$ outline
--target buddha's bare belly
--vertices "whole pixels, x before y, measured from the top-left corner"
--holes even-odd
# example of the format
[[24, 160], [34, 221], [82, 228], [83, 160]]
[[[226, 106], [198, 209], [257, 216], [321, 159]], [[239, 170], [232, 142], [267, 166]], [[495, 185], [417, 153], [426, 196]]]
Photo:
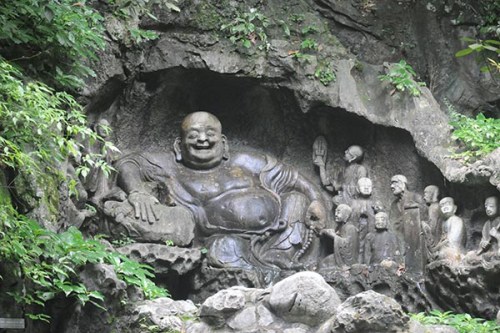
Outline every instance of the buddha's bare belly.
[[208, 225], [204, 226], [207, 232], [211, 233], [224, 232], [238, 232], [259, 233], [271, 229], [275, 229], [278, 225], [278, 218], [280, 211], [280, 204], [277, 197], [265, 190], [260, 188], [250, 188], [230, 191], [224, 193], [210, 200], [204, 207], [208, 222]]

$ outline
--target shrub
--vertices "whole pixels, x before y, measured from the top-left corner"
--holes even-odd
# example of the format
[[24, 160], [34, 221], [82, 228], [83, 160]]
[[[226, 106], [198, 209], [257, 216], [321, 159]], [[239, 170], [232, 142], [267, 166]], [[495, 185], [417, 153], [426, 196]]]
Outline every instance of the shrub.
[[[34, 221], [16, 213], [8, 203], [4, 202], [0, 207], [0, 254], [3, 264], [9, 263], [14, 269], [11, 273], [23, 282], [22, 292], [10, 292], [17, 304], [24, 305], [36, 304], [43, 307], [47, 301], [51, 300], [59, 294], [63, 294], [67, 297], [75, 297], [83, 306], [88, 301], [103, 309], [100, 301], [104, 300], [103, 295], [97, 291], [88, 290], [82, 283], [78, 281], [77, 269], [89, 263], [107, 263], [113, 265], [118, 276], [128, 284], [137, 286], [143, 290], [146, 297], [151, 298], [169, 295], [166, 290], [158, 287], [149, 279], [154, 276], [150, 266], [140, 264], [116, 252], [109, 251], [97, 239], [84, 239], [83, 235], [76, 228], [71, 227], [65, 232], [58, 234], [41, 227]], [[27, 313], [28, 318], [49, 321], [49, 316], [39, 313]]]
[[474, 159], [480, 158], [485, 156], [494, 150], [500, 147], [500, 119], [489, 118], [480, 113], [474, 118], [471, 118], [458, 113], [449, 102], [444, 102], [447, 104], [451, 120], [450, 124], [454, 127], [452, 137], [460, 141], [466, 150], [455, 155], [458, 157], [463, 158], [467, 161]]
[[421, 86], [425, 86], [425, 83], [415, 81], [414, 78], [416, 76], [416, 72], [414, 70], [405, 60], [401, 60], [400, 62], [392, 65], [389, 69], [388, 73], [384, 75], [380, 75], [379, 78], [382, 81], [387, 81], [391, 83], [395, 88], [395, 89], [403, 92], [407, 91], [413, 96], [420, 96], [421, 93], [420, 88]]
[[222, 25], [220, 29], [222, 31], [228, 31], [230, 37], [229, 38], [232, 42], [236, 44], [238, 43], [247, 49], [257, 45], [259, 49], [267, 51], [270, 45], [267, 40], [267, 36], [266, 29], [270, 23], [266, 16], [259, 12], [254, 8], [252, 8], [247, 12], [237, 15], [237, 17], [228, 23]]
[[459, 333], [500, 333], [500, 327], [493, 321], [489, 321], [479, 318], [474, 318], [468, 314], [454, 314], [450, 312], [442, 312], [435, 310], [433, 310], [427, 313], [410, 314], [411, 318], [418, 321], [423, 324], [428, 325], [448, 325], [457, 329]]

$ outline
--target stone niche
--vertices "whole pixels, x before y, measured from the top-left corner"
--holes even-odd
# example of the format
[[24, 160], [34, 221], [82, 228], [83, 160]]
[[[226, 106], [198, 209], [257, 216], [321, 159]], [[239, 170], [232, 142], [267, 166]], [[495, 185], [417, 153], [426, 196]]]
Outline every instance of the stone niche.
[[[135, 153], [171, 152], [175, 138], [179, 136], [180, 123], [187, 114], [200, 110], [211, 112], [222, 122], [222, 131], [228, 138], [230, 153], [245, 152], [264, 152], [295, 168], [320, 190], [321, 185], [318, 169], [312, 162], [312, 146], [317, 136], [324, 136], [328, 145], [326, 170], [334, 175], [345, 167], [344, 152], [350, 145], [360, 145], [365, 151], [363, 163], [373, 182], [373, 200], [379, 202], [388, 211], [394, 196], [390, 190], [391, 176], [401, 173], [407, 177], [409, 190], [421, 194], [427, 185], [434, 184], [440, 187], [440, 197], [453, 196], [459, 209], [458, 214], [464, 219], [468, 235], [467, 250], [477, 249], [484, 217], [480, 212], [484, 197], [493, 191], [488, 186], [469, 188], [463, 185], [448, 182], [436, 166], [419, 155], [411, 135], [403, 129], [376, 124], [344, 109], [330, 107], [319, 101], [310, 103], [305, 110], [300, 101], [301, 97], [280, 82], [217, 73], [202, 69], [189, 69], [177, 67], [137, 75], [126, 83], [110, 81], [90, 104], [88, 109], [91, 120], [108, 119], [113, 130], [112, 139], [124, 155]], [[203, 247], [182, 252], [177, 246], [165, 246], [164, 239], [154, 239], [154, 250], [148, 251], [151, 246], [132, 244], [120, 251], [155, 267], [159, 283], [170, 289], [174, 298], [183, 299], [187, 297], [199, 302], [220, 290], [235, 285], [263, 288], [269, 283], [277, 281], [301, 269], [283, 270], [263, 280], [250, 271], [210, 269], [206, 262]], [[449, 297], [439, 298], [440, 291], [433, 288], [432, 295], [426, 290], [423, 273], [415, 275], [407, 274], [396, 266], [372, 268], [362, 264], [348, 268], [335, 268], [321, 272], [327, 282], [334, 286], [342, 299], [370, 289], [395, 298], [408, 311], [421, 311], [455, 303]], [[328, 211], [327, 228], [334, 228], [332, 195], [324, 190], [320, 191]], [[86, 226], [101, 224], [106, 218], [101, 210]], [[319, 255], [325, 255], [329, 246], [328, 241], [321, 240]], [[440, 276], [433, 279], [445, 285]]]

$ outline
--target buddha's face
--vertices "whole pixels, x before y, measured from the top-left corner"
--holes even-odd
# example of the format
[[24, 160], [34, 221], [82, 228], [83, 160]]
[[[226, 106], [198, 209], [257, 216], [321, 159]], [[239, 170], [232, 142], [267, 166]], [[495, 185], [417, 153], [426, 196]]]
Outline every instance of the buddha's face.
[[497, 198], [493, 197], [492, 197], [485, 199], [485, 210], [488, 217], [493, 217], [497, 215], [498, 211], [498, 202]]
[[181, 136], [181, 147], [182, 161], [188, 166], [197, 169], [208, 169], [217, 166], [223, 160], [225, 139], [221, 132], [221, 125], [218, 119], [214, 116], [206, 112], [196, 112], [187, 116], [182, 123]]
[[358, 180], [358, 192], [363, 196], [370, 196], [372, 193], [373, 186], [372, 185], [372, 181], [368, 178], [362, 178]]
[[456, 207], [452, 198], [443, 198], [439, 203], [440, 209], [442, 213], [446, 218], [450, 217], [454, 215], [456, 210]]
[[387, 214], [383, 213], [377, 213], [375, 217], [375, 228], [378, 230], [382, 230], [387, 229], [388, 219], [388, 218]]

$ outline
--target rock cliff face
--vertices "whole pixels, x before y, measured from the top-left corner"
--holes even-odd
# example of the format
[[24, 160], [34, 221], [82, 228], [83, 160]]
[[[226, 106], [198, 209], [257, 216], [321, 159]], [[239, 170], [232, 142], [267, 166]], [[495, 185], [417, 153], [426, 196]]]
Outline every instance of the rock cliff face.
[[[312, 162], [312, 145], [318, 136], [324, 136], [328, 145], [327, 169], [334, 178], [345, 166], [342, 158], [345, 149], [354, 144], [366, 149], [363, 165], [367, 168], [374, 187], [373, 200], [388, 208], [394, 197], [390, 188], [390, 178], [396, 174], [404, 174], [412, 191], [422, 193], [425, 186], [436, 183], [441, 189], [441, 196], [452, 196], [460, 208], [459, 215], [464, 218], [468, 234], [467, 250], [477, 249], [484, 217], [476, 212], [482, 205], [486, 196], [497, 194], [498, 179], [479, 171], [479, 165], [467, 166], [450, 157], [456, 145], [451, 138], [451, 129], [444, 99], [466, 111], [483, 107], [492, 115], [498, 115], [498, 86], [487, 76], [480, 76], [477, 66], [469, 59], [458, 60], [452, 55], [463, 46], [458, 37], [473, 33], [471, 26], [452, 23], [469, 5], [464, 2], [442, 4], [437, 1], [386, 1], [352, 0], [222, 1], [180, 1], [181, 13], [156, 12], [157, 20], [143, 20], [141, 26], [159, 32], [159, 39], [135, 45], [125, 44], [126, 30], [111, 20], [107, 22], [110, 41], [97, 66], [97, 76], [82, 93], [91, 121], [107, 118], [113, 130], [112, 139], [123, 153], [171, 151], [183, 116], [197, 110], [209, 111], [220, 119], [232, 152], [255, 150], [273, 155], [295, 167], [320, 188], [320, 177]], [[457, 306], [458, 299], [444, 292], [435, 299], [424, 290], [421, 281], [400, 281], [398, 267], [391, 268], [392, 280], [386, 280], [387, 271], [382, 269], [369, 276], [363, 267], [346, 272], [341, 269], [323, 274], [329, 284], [339, 288], [343, 299], [367, 289], [374, 289], [394, 297], [401, 303], [411, 303], [404, 310], [424, 310], [436, 305], [447, 305], [484, 315], [493, 315], [478, 308], [478, 300], [471, 299], [466, 307]], [[135, 244], [121, 250], [154, 265], [162, 278], [172, 279], [170, 272], [175, 271], [175, 278], [200, 265], [203, 255], [196, 249], [183, 258], [184, 250]], [[399, 59], [406, 59], [421, 76], [412, 79], [427, 82], [417, 97], [395, 90], [392, 85], [379, 79]], [[370, 326], [372, 322], [349, 323], [350, 310], [347, 306], [322, 332], [334, 326], [345, 333]], [[265, 321], [273, 317], [253, 303], [251, 310], [241, 310], [240, 320], [225, 318], [235, 332], [249, 318]], [[256, 278], [252, 274], [231, 276], [232, 271], [211, 272], [213, 281], [219, 282], [225, 278], [255, 287]], [[203, 289], [177, 291], [177, 296], [196, 295], [201, 299], [218, 290], [212, 290], [194, 273], [195, 284]], [[436, 264], [432, 269], [432, 280], [444, 284], [461, 278]], [[500, 163], [497, 150], [481, 163], [495, 170]], [[301, 322], [297, 325], [306, 333], [319, 325]], [[186, 289], [186, 282], [168, 282]], [[352, 298], [349, 304], [363, 303], [362, 299]], [[244, 25], [231, 31], [233, 22]], [[211, 323], [202, 323], [200, 332]], [[331, 202], [325, 190], [322, 195]]]
[[[107, 51], [102, 54], [97, 79], [89, 84], [83, 95], [88, 99], [88, 111], [92, 116], [109, 118], [114, 129], [116, 142], [123, 151], [170, 149], [182, 116], [194, 110], [206, 110], [218, 115], [234, 150], [247, 147], [265, 150], [296, 165], [313, 178], [318, 179], [309, 160], [312, 142], [317, 135], [325, 135], [331, 146], [331, 168], [342, 168], [341, 153], [350, 144], [359, 144], [367, 149], [366, 161], [378, 186], [377, 193], [381, 200], [389, 197], [388, 178], [395, 173], [407, 174], [414, 189], [420, 190], [429, 183], [445, 183], [450, 194], [457, 196], [466, 189], [454, 183], [476, 184], [483, 191], [494, 191], [488, 185], [488, 178], [450, 158], [450, 150], [454, 145], [450, 138], [447, 111], [439, 105], [445, 98], [459, 107], [473, 109], [483, 106], [492, 109], [498, 96], [494, 82], [485, 77], [480, 78], [477, 69], [466, 59], [455, 59], [453, 53], [461, 47], [459, 37], [471, 32], [461, 25], [452, 25], [453, 17], [464, 9], [458, 4], [442, 5], [401, 1], [385, 4], [368, 1], [312, 1], [281, 2], [235, 1], [181, 3], [181, 13], [155, 13], [160, 21], [144, 21], [143, 26], [157, 31], [161, 34], [157, 40], [130, 47], [123, 45], [124, 31], [112, 22], [108, 23], [111, 39]], [[410, 62], [427, 84], [418, 98], [395, 90], [389, 83], [380, 81], [378, 76], [385, 73], [388, 63], [405, 58]], [[249, 21], [250, 9], [267, 16], [269, 24], [264, 30], [265, 42], [257, 34], [220, 31], [223, 24], [230, 24], [235, 17]], [[249, 48], [230, 41], [231, 37], [247, 39]], [[463, 200], [473, 198], [469, 191]], [[251, 24], [259, 25], [260, 21], [256, 19]]]

